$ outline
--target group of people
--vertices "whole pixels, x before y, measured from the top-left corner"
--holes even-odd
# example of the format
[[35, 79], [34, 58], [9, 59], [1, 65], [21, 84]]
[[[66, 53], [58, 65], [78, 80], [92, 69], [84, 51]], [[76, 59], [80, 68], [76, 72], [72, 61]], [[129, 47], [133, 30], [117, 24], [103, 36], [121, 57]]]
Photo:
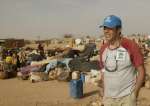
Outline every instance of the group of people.
[[4, 51], [6, 52], [2, 51], [1, 50], [2, 56], [0, 63], [0, 67], [1, 77], [0, 75], [1, 79], [12, 78], [10, 77], [15, 77], [17, 73], [17, 69], [21, 67], [21, 62], [19, 58], [19, 54], [18, 56], [17, 52], [10, 50], [6, 50]]

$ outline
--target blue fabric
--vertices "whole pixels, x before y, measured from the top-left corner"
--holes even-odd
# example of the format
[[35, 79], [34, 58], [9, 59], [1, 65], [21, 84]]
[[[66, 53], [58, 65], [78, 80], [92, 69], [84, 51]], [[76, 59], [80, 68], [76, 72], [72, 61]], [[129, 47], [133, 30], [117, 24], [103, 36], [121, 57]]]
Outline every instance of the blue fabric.
[[57, 67], [58, 63], [61, 64], [63, 64], [68, 68], [66, 69], [70, 70], [69, 65], [70, 60], [72, 60], [72, 58], [63, 58], [65, 59], [57, 60], [51, 60], [46, 67], [45, 73], [47, 73], [51, 70], [49, 69], [55, 69], [53, 68]]
[[57, 66], [57, 62], [59, 61], [56, 60], [51, 60], [46, 67], [45, 73], [48, 73], [50, 70], [51, 69], [55, 68]]
[[109, 15], [111, 16], [107, 16], [104, 20], [103, 25], [99, 27], [105, 27], [114, 28], [118, 26], [122, 27], [122, 23], [120, 18], [114, 15]]
[[61, 60], [59, 60], [60, 63], [65, 64], [68, 70], [70, 70], [69, 66], [69, 62], [73, 59], [71, 58], [65, 58]]

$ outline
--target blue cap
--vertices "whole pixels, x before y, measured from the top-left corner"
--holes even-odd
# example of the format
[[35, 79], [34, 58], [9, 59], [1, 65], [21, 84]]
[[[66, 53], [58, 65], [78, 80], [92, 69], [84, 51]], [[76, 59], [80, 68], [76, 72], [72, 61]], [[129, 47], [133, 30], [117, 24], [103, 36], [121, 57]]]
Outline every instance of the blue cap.
[[102, 27], [106, 27], [111, 28], [120, 27], [121, 28], [122, 27], [122, 23], [120, 18], [114, 15], [111, 15], [107, 16], [104, 20], [103, 25], [99, 26]]

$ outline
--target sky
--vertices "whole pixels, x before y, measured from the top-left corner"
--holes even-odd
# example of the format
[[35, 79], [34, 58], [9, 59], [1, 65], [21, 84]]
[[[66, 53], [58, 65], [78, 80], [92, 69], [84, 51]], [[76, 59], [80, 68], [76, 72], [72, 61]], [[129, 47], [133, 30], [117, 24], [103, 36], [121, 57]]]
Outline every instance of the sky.
[[122, 19], [123, 27], [122, 31], [124, 35], [127, 35], [135, 33], [148, 34], [150, 33], [150, 5], [150, 0], [0, 0], [0, 39], [5, 38], [14, 38], [37, 39], [47, 39], [55, 37], [55, 38], [64, 36], [64, 34], [71, 34], [76, 37], [87, 36], [87, 35], [94, 36], [99, 36], [103, 34], [103, 30], [97, 27], [102, 24], [105, 17], [109, 15], [117, 15]]

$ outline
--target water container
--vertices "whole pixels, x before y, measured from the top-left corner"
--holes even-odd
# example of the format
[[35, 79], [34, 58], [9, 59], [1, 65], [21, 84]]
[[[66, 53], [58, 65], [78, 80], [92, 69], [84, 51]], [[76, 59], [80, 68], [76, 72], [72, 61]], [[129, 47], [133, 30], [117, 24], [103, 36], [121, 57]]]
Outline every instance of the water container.
[[85, 82], [85, 74], [81, 73], [80, 78], [81, 79], [84, 84]]
[[89, 75], [85, 75], [85, 83], [90, 83], [91, 79], [91, 76]]
[[71, 80], [70, 83], [70, 96], [74, 98], [79, 98], [83, 97], [83, 84], [82, 80], [78, 79], [80, 80]]
[[75, 71], [73, 72], [72, 73], [72, 79], [75, 80], [80, 79], [80, 72], [79, 71]]

